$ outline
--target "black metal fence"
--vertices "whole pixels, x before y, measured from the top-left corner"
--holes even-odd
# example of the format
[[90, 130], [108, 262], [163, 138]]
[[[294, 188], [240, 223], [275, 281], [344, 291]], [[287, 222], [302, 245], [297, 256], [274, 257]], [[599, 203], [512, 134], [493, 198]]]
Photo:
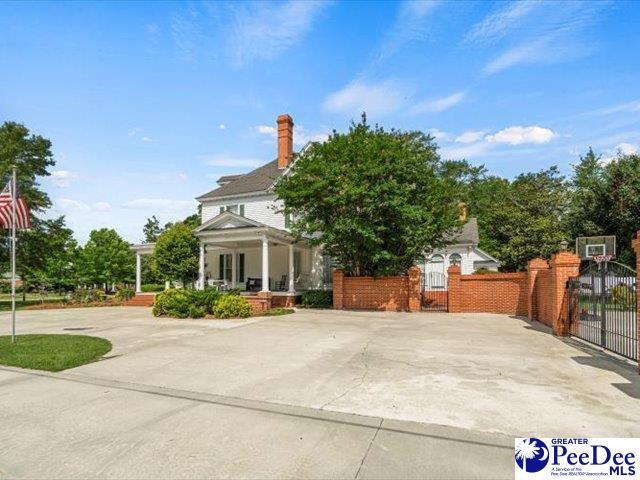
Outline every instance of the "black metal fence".
[[448, 311], [448, 303], [447, 278], [445, 274], [438, 272], [422, 272], [421, 277], [421, 287], [422, 309], [428, 311]]
[[598, 264], [592, 264], [580, 272], [579, 276], [571, 279], [568, 283], [568, 297], [570, 329], [572, 335], [628, 358], [638, 360], [637, 344], [638, 340], [636, 309], [637, 296], [636, 273], [633, 269], [616, 262], [609, 261]]

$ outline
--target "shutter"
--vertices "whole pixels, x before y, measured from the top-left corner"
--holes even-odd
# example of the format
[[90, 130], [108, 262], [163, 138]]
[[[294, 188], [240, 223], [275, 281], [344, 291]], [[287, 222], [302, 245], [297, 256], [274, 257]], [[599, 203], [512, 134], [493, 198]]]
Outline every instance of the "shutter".
[[224, 256], [225, 255], [221, 254], [219, 256], [219, 275], [218, 279], [222, 280], [223, 278], [224, 280]]
[[291, 221], [289, 213], [285, 213], [285, 220], [284, 218], [285, 224], [285, 228], [290, 228]]
[[239, 207], [239, 214], [240, 216], [244, 216], [245, 208], [244, 210], [245, 205], [244, 204], [240, 204]]
[[223, 213], [224, 211], [224, 206], [220, 206], [219, 209], [219, 213]]

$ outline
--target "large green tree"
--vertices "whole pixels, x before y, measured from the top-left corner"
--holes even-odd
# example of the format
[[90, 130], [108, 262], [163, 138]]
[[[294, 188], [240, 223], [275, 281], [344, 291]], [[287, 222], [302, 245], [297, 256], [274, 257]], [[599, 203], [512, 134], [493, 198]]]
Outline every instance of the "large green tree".
[[125, 282], [129, 283], [133, 282], [135, 267], [135, 255], [131, 250], [129, 244], [119, 236], [115, 230], [106, 228], [91, 231], [88, 241], [82, 249], [79, 261], [79, 275], [83, 282], [89, 284], [104, 284], [108, 290], [114, 284]]
[[567, 182], [555, 166], [536, 173], [527, 173], [517, 176], [506, 188], [500, 187], [500, 196], [495, 196], [492, 203], [483, 214], [482, 222], [485, 226], [484, 234], [488, 236], [492, 244], [492, 252], [501, 261], [503, 270], [523, 270], [530, 259], [537, 257], [549, 258], [552, 254], [558, 252], [562, 241], [569, 241], [569, 228], [567, 224], [567, 215], [570, 200]]
[[[65, 224], [65, 220], [63, 216], [54, 219], [42, 220], [34, 217], [31, 229], [22, 233], [20, 240], [20, 246], [17, 250], [17, 270], [26, 288], [36, 288], [40, 290], [66, 290], [74, 287], [77, 283], [76, 268], [77, 243], [73, 237], [73, 232]], [[23, 288], [23, 297], [26, 290]]]
[[294, 219], [293, 226], [295, 232], [310, 237], [341, 264], [348, 275], [392, 275], [404, 273], [426, 251], [443, 245], [447, 232], [459, 226], [456, 198], [451, 183], [446, 181], [440, 171], [440, 159], [431, 137], [421, 132], [386, 131], [381, 127], [368, 125], [363, 114], [362, 122], [351, 125], [347, 133], [333, 133], [326, 142], [313, 144], [298, 156], [289, 175], [282, 177], [276, 187], [277, 194], [284, 202], [284, 211]]
[[3, 187], [10, 178], [13, 165], [17, 166], [17, 178], [21, 193], [26, 199], [32, 211], [41, 211], [51, 205], [49, 197], [39, 188], [38, 178], [50, 175], [48, 168], [55, 164], [51, 150], [51, 142], [42, 136], [31, 134], [24, 125], [13, 122], [6, 122], [0, 126], [0, 178]]
[[199, 239], [194, 235], [190, 226], [182, 223], [177, 223], [160, 235], [157, 240], [153, 255], [153, 261], [159, 275], [166, 280], [170, 280], [179, 279], [185, 286], [197, 279], [198, 271], [199, 245]]

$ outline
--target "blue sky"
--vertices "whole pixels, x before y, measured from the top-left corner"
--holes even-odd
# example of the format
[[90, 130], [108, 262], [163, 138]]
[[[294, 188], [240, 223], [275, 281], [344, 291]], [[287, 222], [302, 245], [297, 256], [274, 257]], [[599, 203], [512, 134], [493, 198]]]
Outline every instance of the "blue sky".
[[608, 159], [618, 151], [631, 152], [640, 148], [640, 2], [388, 2], [341, 2], [219, 3], [196, 2], [0, 3], [0, 121], [15, 120], [52, 140], [57, 163], [52, 176], [42, 183], [55, 203], [49, 215], [63, 214], [82, 242], [93, 227], [114, 227], [129, 241], [140, 241], [145, 219], [155, 213], [162, 222], [184, 217], [195, 210], [194, 197], [213, 188], [219, 175], [247, 171], [275, 157], [274, 128], [276, 115], [289, 112], [296, 122], [295, 140], [297, 148], [310, 139], [322, 139], [333, 129], [342, 130], [365, 109], [370, 121], [389, 127], [429, 131], [436, 137], [444, 158], [465, 158], [505, 177], [557, 165], [565, 172], [590, 145]]

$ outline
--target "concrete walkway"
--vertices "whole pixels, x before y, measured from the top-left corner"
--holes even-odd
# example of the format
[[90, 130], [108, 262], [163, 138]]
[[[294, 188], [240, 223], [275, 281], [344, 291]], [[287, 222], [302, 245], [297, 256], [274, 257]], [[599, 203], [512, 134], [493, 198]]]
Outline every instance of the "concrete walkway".
[[[108, 359], [57, 374], [0, 368], [0, 436], [4, 439], [0, 444], [0, 477], [61, 478], [200, 478], [204, 477], [281, 478], [509, 478], [513, 476], [513, 437], [525, 434], [538, 435], [640, 436], [640, 381], [633, 367], [579, 343], [555, 338], [541, 325], [499, 315], [400, 314], [305, 311], [289, 316], [227, 321], [157, 320], [142, 308], [104, 308], [18, 313], [21, 332], [81, 333], [109, 338], [115, 345]], [[8, 315], [1, 316], [2, 333], [6, 333]]]

